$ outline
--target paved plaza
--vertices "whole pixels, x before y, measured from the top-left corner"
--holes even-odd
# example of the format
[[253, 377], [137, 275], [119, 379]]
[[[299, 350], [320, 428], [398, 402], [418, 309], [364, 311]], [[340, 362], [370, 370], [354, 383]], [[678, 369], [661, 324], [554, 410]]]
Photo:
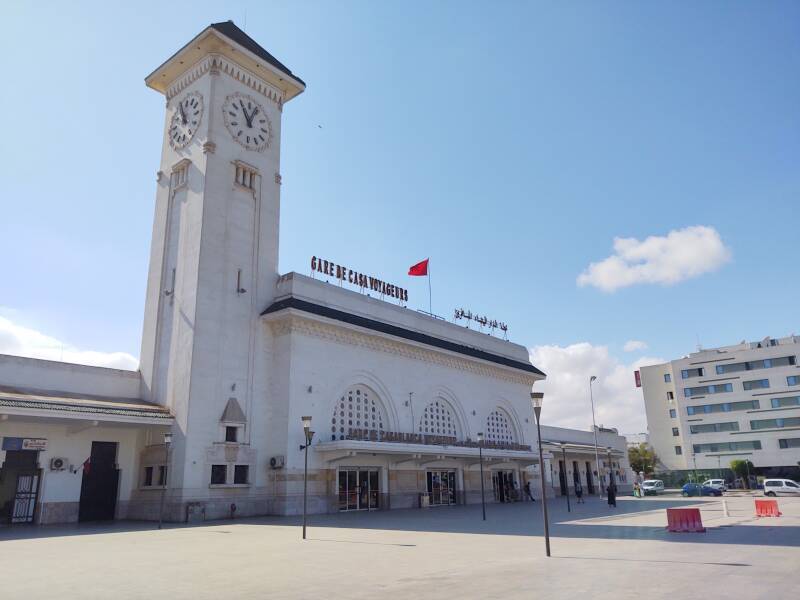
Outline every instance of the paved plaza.
[[[298, 518], [266, 518], [216, 522], [193, 526], [171, 525], [159, 532], [150, 523], [12, 528], [0, 530], [0, 574], [3, 600], [47, 598], [115, 599], [142, 598], [198, 599], [211, 598], [372, 598], [665, 598], [710, 597], [785, 598], [796, 585], [796, 570], [800, 562], [800, 499], [778, 499], [784, 517], [755, 519], [751, 496], [728, 496], [729, 517], [725, 517], [720, 499], [620, 498], [617, 509], [609, 509], [601, 499], [591, 498], [568, 513], [563, 498], [550, 501], [552, 558], [545, 558], [540, 504], [488, 505], [486, 522], [481, 521], [480, 506], [311, 516], [308, 541], [302, 542]], [[666, 533], [665, 507], [700, 506], [707, 534]]]

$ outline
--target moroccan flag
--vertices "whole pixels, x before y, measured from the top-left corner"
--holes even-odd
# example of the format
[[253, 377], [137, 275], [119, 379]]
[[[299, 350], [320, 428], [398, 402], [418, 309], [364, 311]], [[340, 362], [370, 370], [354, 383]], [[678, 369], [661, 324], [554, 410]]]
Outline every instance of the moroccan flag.
[[410, 267], [407, 275], [414, 276], [424, 276], [428, 275], [428, 265], [429, 259], [426, 259]]

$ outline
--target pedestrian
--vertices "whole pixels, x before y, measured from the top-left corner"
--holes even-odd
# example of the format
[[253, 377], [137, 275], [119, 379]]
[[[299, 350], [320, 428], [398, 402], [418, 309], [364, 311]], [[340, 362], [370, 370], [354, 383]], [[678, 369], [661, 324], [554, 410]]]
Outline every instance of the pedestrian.
[[532, 494], [530, 485], [530, 481], [527, 481], [524, 486], [524, 490], [525, 492], [532, 502], [535, 502], [535, 499]]
[[585, 503], [582, 497], [583, 495], [582, 485], [581, 485], [580, 481], [576, 481], [575, 484], [574, 489], [578, 504], [583, 503]]
[[616, 486], [613, 480], [609, 484], [607, 490], [607, 495], [608, 503], [609, 507], [616, 507]]

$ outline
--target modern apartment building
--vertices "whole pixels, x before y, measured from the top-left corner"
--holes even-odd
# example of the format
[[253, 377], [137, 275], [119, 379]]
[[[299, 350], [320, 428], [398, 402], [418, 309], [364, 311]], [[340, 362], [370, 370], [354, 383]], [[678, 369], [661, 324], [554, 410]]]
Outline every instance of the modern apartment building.
[[800, 336], [793, 335], [781, 339], [766, 338], [760, 341], [702, 350], [671, 362], [641, 368], [640, 373], [648, 424], [649, 440], [664, 465], [670, 470], [727, 469], [732, 459], [749, 459], [761, 475], [800, 477]]

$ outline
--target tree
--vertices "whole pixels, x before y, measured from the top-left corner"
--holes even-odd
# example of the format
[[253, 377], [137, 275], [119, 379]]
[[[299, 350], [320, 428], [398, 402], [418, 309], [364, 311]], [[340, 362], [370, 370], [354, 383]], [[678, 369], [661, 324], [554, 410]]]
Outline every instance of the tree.
[[646, 474], [654, 471], [658, 458], [653, 449], [644, 443], [640, 443], [637, 447], [629, 447], [628, 452], [628, 456], [631, 467], [636, 473], [642, 472]]
[[749, 481], [750, 474], [754, 472], [754, 464], [748, 460], [737, 459], [730, 462], [730, 467], [736, 476], [744, 480], [748, 489], [750, 488], [750, 479]]

